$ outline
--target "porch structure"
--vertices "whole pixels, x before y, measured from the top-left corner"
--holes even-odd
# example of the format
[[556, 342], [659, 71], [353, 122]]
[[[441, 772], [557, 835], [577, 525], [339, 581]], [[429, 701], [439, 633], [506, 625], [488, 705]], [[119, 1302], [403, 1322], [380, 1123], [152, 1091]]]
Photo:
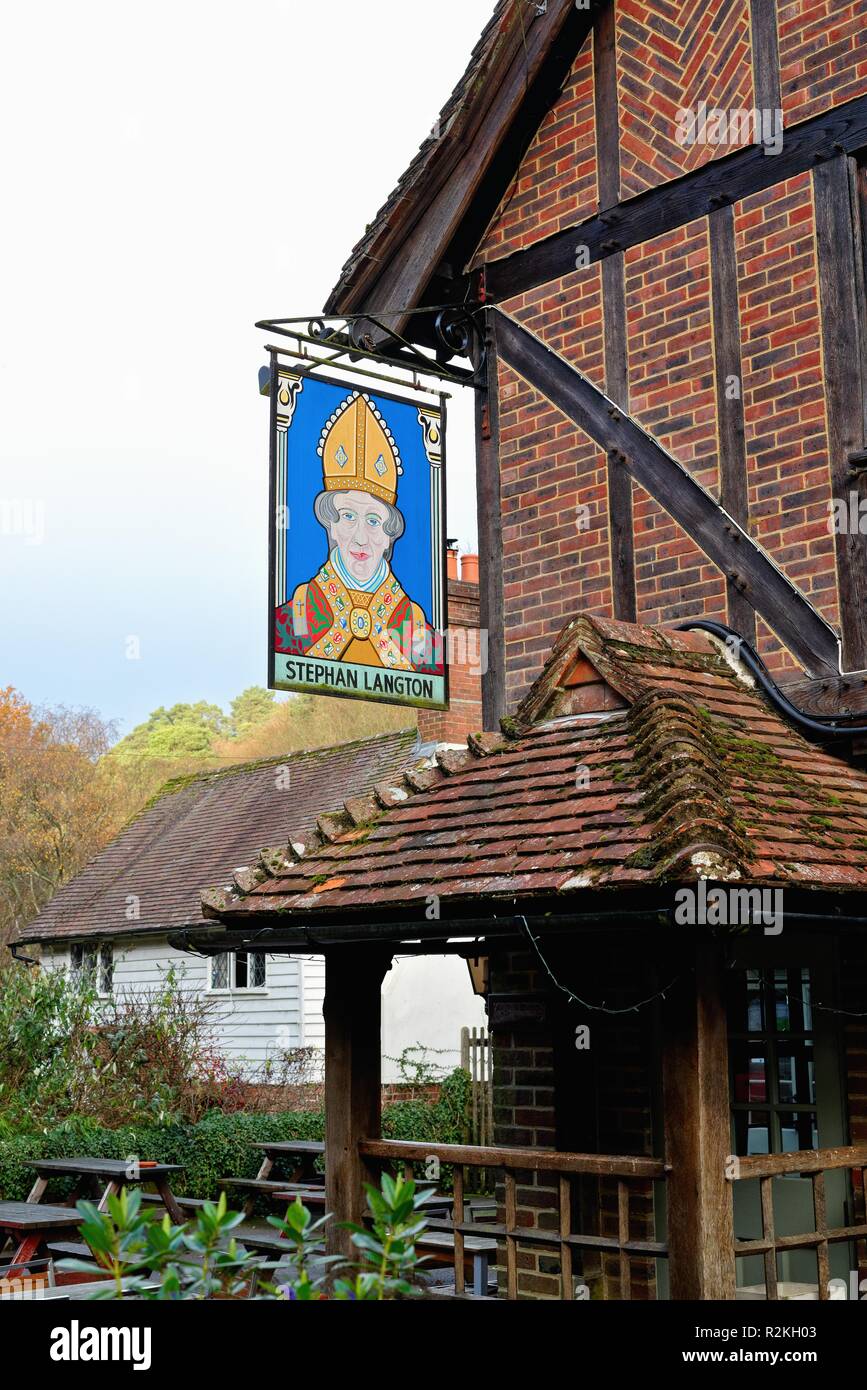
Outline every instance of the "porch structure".
[[[268, 854], [234, 883], [203, 895], [208, 924], [187, 928], [176, 943], [207, 951], [247, 949], [254, 938], [270, 951], [317, 952], [325, 956], [327, 1209], [333, 1213], [332, 1249], [346, 1252], [349, 1238], [335, 1223], [365, 1217], [364, 1186], [382, 1168], [453, 1174], [454, 1217], [436, 1226], [454, 1237], [455, 1293], [464, 1294], [464, 1240], [485, 1235], [497, 1241], [498, 1291], [501, 1297], [732, 1299], [740, 1297], [833, 1297], [865, 1263], [864, 1173], [867, 1155], [863, 1004], [867, 966], [862, 903], [867, 879], [867, 775], [805, 742], [779, 718], [711, 639], [581, 617], [564, 629], [545, 670], [502, 734], [471, 735], [465, 752], [451, 749], [320, 821], [312, 843]], [[445, 952], [465, 956], [484, 987], [494, 1051], [494, 1144], [484, 1147], [394, 1142], [380, 1132], [379, 988], [395, 954]], [[494, 1174], [497, 1220], [467, 1220], [467, 1177], [480, 1168]]]

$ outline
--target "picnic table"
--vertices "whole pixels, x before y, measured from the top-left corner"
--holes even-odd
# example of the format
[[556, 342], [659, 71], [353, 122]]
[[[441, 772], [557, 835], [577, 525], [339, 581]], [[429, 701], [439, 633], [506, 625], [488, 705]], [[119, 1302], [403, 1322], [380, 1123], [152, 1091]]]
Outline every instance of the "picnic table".
[[[280, 1184], [274, 1184], [274, 1198], [275, 1202], [292, 1204], [298, 1196], [304, 1205], [324, 1208], [326, 1200], [324, 1187], [308, 1187], [300, 1184], [282, 1188]], [[451, 1199], [447, 1196], [432, 1191], [423, 1201], [420, 1208], [428, 1218], [439, 1218], [448, 1219], [452, 1210]]]
[[119, 1194], [122, 1188], [152, 1183], [173, 1222], [183, 1224], [186, 1219], [171, 1189], [169, 1180], [172, 1175], [183, 1170], [181, 1165], [177, 1165], [128, 1160], [76, 1157], [67, 1159], [55, 1159], [49, 1158], [28, 1160], [28, 1165], [36, 1170], [37, 1178], [28, 1197], [29, 1204], [40, 1204], [51, 1177], [63, 1176], [75, 1179], [70, 1206], [81, 1197], [89, 1194], [98, 1196], [98, 1210], [106, 1210], [110, 1196]]
[[261, 1180], [268, 1179], [275, 1165], [284, 1163], [288, 1159], [292, 1160], [292, 1173], [283, 1181], [299, 1182], [307, 1186], [319, 1186], [324, 1184], [324, 1175], [315, 1168], [316, 1160], [324, 1157], [325, 1145], [323, 1141], [305, 1140], [255, 1142], [252, 1147], [262, 1151], [264, 1155], [257, 1178]]
[[[300, 1140], [257, 1142], [251, 1146], [263, 1152], [263, 1158], [255, 1178], [228, 1177], [219, 1179], [220, 1186], [247, 1190], [250, 1194], [244, 1204], [244, 1212], [250, 1216], [256, 1195], [277, 1195], [289, 1187], [293, 1187], [292, 1201], [295, 1188], [302, 1193], [302, 1200], [307, 1200], [306, 1193], [313, 1204], [324, 1203], [324, 1175], [315, 1171], [315, 1161], [324, 1155], [325, 1147], [322, 1141]], [[276, 1165], [290, 1167], [290, 1175], [277, 1178], [270, 1177]]]
[[[465, 1278], [469, 1275], [473, 1294], [478, 1297], [486, 1297], [488, 1293], [489, 1262], [497, 1257], [497, 1241], [489, 1237], [464, 1235], [463, 1244], [463, 1255]], [[425, 1259], [434, 1263], [452, 1265], [454, 1260], [455, 1238], [453, 1231], [427, 1230], [420, 1235], [416, 1242], [417, 1249], [421, 1252], [426, 1252]]]
[[0, 1202], [0, 1234], [4, 1239], [11, 1238], [16, 1245], [8, 1268], [23, 1271], [29, 1268], [31, 1262], [36, 1262], [40, 1249], [52, 1242], [61, 1240], [80, 1225], [81, 1219], [78, 1213], [68, 1206], [57, 1206], [27, 1200], [27, 1202]]

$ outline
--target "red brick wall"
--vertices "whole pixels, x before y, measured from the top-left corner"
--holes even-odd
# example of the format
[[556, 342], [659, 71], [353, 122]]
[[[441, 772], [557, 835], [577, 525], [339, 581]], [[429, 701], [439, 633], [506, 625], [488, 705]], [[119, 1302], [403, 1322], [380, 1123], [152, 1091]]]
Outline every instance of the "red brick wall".
[[[715, 496], [719, 493], [718, 455], [708, 233], [706, 218], [628, 251], [625, 272], [630, 413], [686, 466]], [[634, 494], [635, 561], [638, 621], [657, 624], [701, 614], [726, 620], [725, 580], [698, 548], [652, 498], [638, 487]]]
[[539, 129], [481, 245], [478, 260], [495, 259], [521, 246], [525, 246], [593, 214], [596, 208], [597, 186], [592, 37], [585, 44], [575, 64], [569, 81]]
[[[750, 531], [833, 626], [840, 627], [834, 539], [828, 528], [831, 496], [812, 181], [805, 174], [734, 206], [742, 348], [742, 379]], [[500, 451], [506, 639], [506, 701], [512, 707], [541, 669], [553, 636], [576, 610], [611, 616], [613, 605], [606, 460], [594, 443], [540, 396], [500, 365]], [[730, 150], [730, 146], [678, 146], [675, 135], [677, 109], [706, 100], [710, 106], [752, 108], [754, 97], [749, 0], [668, 0], [662, 10], [641, 0], [617, 0], [615, 27], [622, 197], [630, 197]], [[707, 219], [703, 218], [630, 250], [624, 256], [629, 408], [714, 493], [718, 493], [718, 432]], [[597, 189], [592, 54], [586, 43], [485, 239], [479, 259], [498, 258], [591, 215]], [[867, 91], [867, 0], [845, 4], [780, 2], [778, 8], [782, 82], [787, 125]], [[656, 503], [636, 486], [633, 513], [638, 617], [653, 624], [697, 615], [727, 618], [725, 579]], [[596, 264], [517, 297], [503, 306], [597, 382], [605, 385], [601, 268]], [[771, 670], [784, 676], [799, 669], [771, 631], [759, 620], [758, 645]], [[587, 507], [585, 530], [575, 524], [581, 507]]]
[[667, 0], [663, 6], [646, 0], [616, 0], [616, 30], [619, 114], [621, 138], [621, 196], [626, 198], [677, 176], [731, 150], [732, 146], [678, 143], [677, 109], [696, 109], [700, 100], [721, 108], [750, 108], [754, 105], [751, 59], [750, 15], [747, 0]]
[[[556, 634], [576, 610], [612, 617], [610, 542], [608, 530], [607, 461], [595, 444], [534, 390], [500, 364], [500, 455], [507, 655], [507, 703], [512, 706], [539, 672]], [[550, 343], [598, 384], [605, 385], [600, 269], [595, 265], [507, 303], [507, 310]]]
[[864, 37], [867, 26], [867, 0], [854, 0], [850, 3], [842, 3], [838, 0], [778, 0], [778, 31], [783, 105], [785, 125], [789, 126], [864, 93], [867, 80], [867, 54]]
[[[813, 196], [810, 176], [803, 175], [742, 201], [735, 209], [741, 326], [743, 393], [751, 532], [830, 623], [839, 626], [834, 536], [829, 531], [830, 478], [824, 390]], [[765, 661], [775, 671], [798, 670], [797, 664], [763, 623], [759, 623], [759, 646]]]
[[[448, 623], [453, 639], [450, 643], [451, 660], [448, 668], [449, 686], [449, 708], [446, 712], [420, 710], [418, 717], [419, 732], [424, 741], [443, 743], [465, 743], [468, 734], [482, 730], [480, 657], [485, 655], [479, 640], [479, 585], [456, 580], [448, 580]], [[468, 633], [466, 645], [455, 634]]]
[[[550, 1025], [514, 1025], [492, 1031], [494, 1106], [494, 1145], [506, 1147], [556, 1147], [556, 1124], [554, 1106], [553, 1036]], [[527, 1230], [555, 1231], [558, 1227], [558, 1184], [549, 1174], [519, 1173], [516, 1184], [517, 1224]], [[517, 1252], [519, 1297], [557, 1299], [560, 1295], [559, 1262], [542, 1248], [519, 1245]], [[542, 992], [542, 981], [533, 959], [525, 952], [515, 952], [504, 958], [491, 959], [490, 986], [492, 993]], [[505, 1290], [505, 1256], [500, 1253], [498, 1275], [501, 1292]], [[499, 1203], [504, 1202], [502, 1184], [496, 1188]], [[502, 1208], [498, 1220], [505, 1219]]]

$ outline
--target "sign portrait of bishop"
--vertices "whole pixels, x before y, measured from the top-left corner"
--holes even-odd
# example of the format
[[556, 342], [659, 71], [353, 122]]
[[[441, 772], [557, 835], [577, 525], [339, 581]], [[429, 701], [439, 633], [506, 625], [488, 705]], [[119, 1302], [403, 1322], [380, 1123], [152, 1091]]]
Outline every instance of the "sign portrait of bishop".
[[[394, 551], [411, 526], [418, 530], [417, 545], [438, 546], [440, 538], [430, 536], [430, 515], [406, 517], [398, 496], [405, 473], [400, 448], [382, 407], [388, 403], [356, 389], [344, 394], [321, 426], [315, 453], [322, 483], [312, 500], [312, 519], [320, 529], [321, 561], [317, 569], [296, 582], [287, 574], [285, 597], [275, 608], [274, 650], [277, 657], [305, 657], [305, 671], [317, 670], [315, 663], [340, 663], [345, 671], [361, 667], [397, 673], [443, 676], [442, 643], [430, 618], [431, 580], [428, 584], [427, 607], [401, 579]], [[378, 683], [365, 676], [360, 688], [366, 693], [411, 691], [411, 686]], [[428, 437], [419, 423], [422, 414], [407, 402], [413, 413], [418, 455], [427, 467], [423, 443]], [[418, 557], [407, 552], [408, 567], [417, 571]], [[345, 687], [350, 695], [359, 689], [357, 681]], [[429, 482], [424, 496], [427, 513], [431, 491]]]

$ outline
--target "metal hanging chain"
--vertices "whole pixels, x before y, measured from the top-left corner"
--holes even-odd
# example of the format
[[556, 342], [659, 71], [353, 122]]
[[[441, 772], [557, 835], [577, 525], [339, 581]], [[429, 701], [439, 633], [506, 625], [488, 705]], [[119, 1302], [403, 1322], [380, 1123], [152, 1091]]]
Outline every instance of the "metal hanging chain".
[[581, 998], [558, 980], [554, 974], [540, 947], [538, 938], [534, 936], [524, 915], [520, 919], [542, 965], [556, 988], [567, 996], [571, 1003], [575, 1003], [588, 1010], [614, 1016], [636, 1013], [651, 1004], [666, 998], [667, 994], [679, 980], [683, 978], [683, 974], [677, 975], [662, 989], [653, 995], [628, 1007], [613, 1009], [604, 1004], [593, 1004]]
[[[832, 1006], [828, 1006], [818, 1002], [813, 1002], [808, 1006], [812, 1009], [820, 1011], [824, 1013], [842, 1017], [857, 1018], [867, 1018], [867, 1012], [860, 1012], [841, 1009]], [[803, 1007], [803, 1000], [800, 1005]], [[788, 1005], [788, 995], [786, 997]]]

